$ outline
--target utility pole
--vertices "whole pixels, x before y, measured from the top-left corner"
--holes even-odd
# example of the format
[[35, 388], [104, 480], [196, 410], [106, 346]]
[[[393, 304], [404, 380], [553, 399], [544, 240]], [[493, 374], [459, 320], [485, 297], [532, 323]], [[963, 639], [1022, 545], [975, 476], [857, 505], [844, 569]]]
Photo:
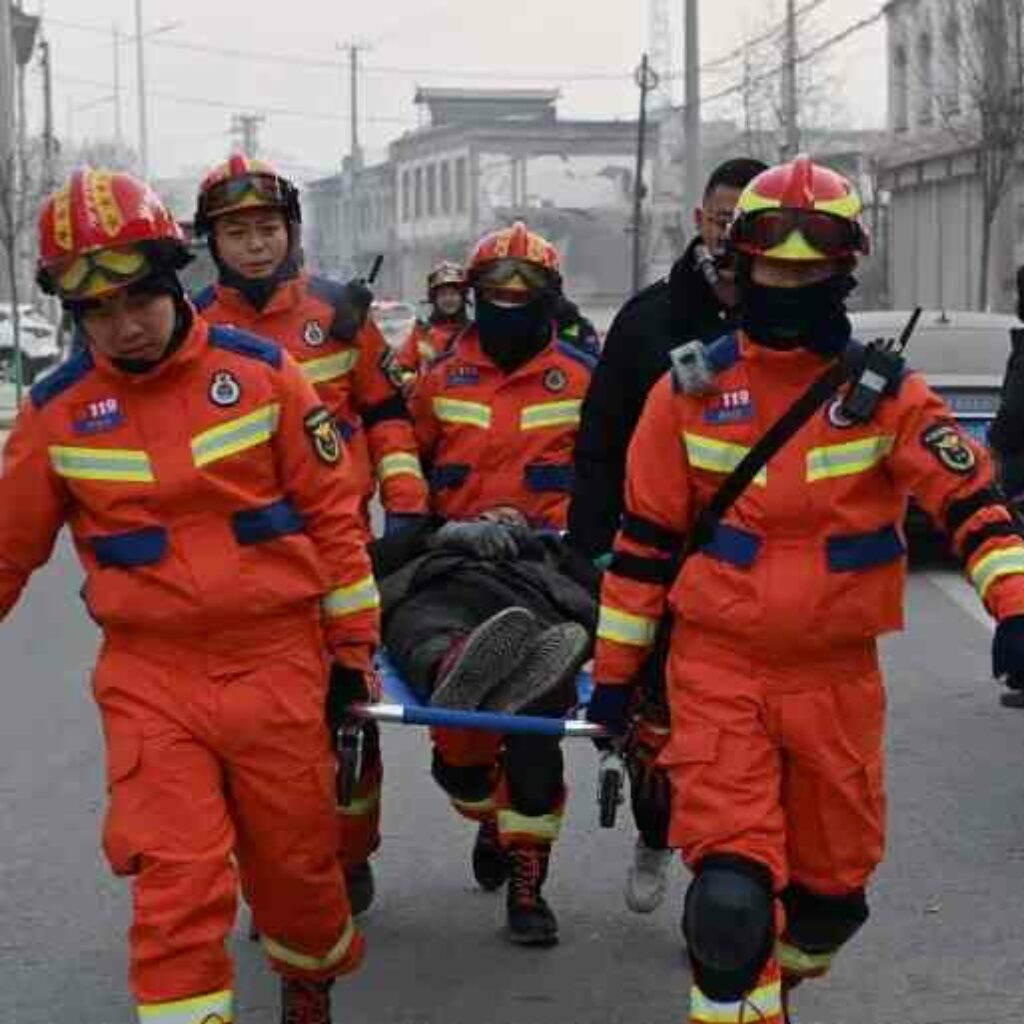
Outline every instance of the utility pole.
[[350, 42], [339, 48], [348, 51], [349, 63], [350, 142], [349, 151], [349, 219], [353, 270], [360, 251], [360, 219], [362, 156], [359, 144], [358, 124], [359, 52], [366, 48], [364, 44]]
[[14, 113], [14, 54], [11, 7], [9, 3], [0, 3], [0, 176], [6, 176], [8, 169], [7, 165], [14, 150], [15, 120]]
[[782, 155], [785, 160], [793, 159], [797, 154], [800, 142], [799, 135], [796, 71], [797, 55], [797, 25], [795, 5], [796, 0], [787, 0], [784, 52], [784, 60], [782, 69], [784, 125], [785, 129], [784, 151]]
[[115, 139], [119, 149], [123, 146], [123, 133], [121, 103], [120, 52], [121, 40], [119, 27], [115, 22], [112, 27], [113, 63], [113, 94]]
[[135, 0], [135, 5], [137, 74], [140, 169], [143, 180], [148, 180], [149, 168], [147, 112], [143, 23], [142, 0]]
[[56, 151], [54, 132], [51, 47], [48, 39], [44, 38], [39, 42], [40, 58], [43, 75], [43, 186], [47, 193], [54, 189], [54, 166]]
[[702, 204], [702, 180], [701, 105], [699, 64], [700, 58], [698, 0], [686, 0], [685, 13], [685, 66], [684, 71], [685, 101], [685, 182], [686, 212], [688, 216]]
[[634, 195], [632, 225], [633, 240], [632, 261], [632, 289], [634, 293], [639, 291], [642, 283], [643, 201], [647, 190], [644, 181], [644, 170], [646, 155], [647, 95], [658, 87], [658, 77], [649, 64], [648, 56], [645, 52], [636, 74], [636, 82], [640, 90], [640, 105], [634, 181]]
[[252, 114], [237, 114], [232, 117], [231, 131], [241, 151], [248, 157], [257, 157], [259, 150], [258, 133], [259, 127], [265, 120], [264, 116]]

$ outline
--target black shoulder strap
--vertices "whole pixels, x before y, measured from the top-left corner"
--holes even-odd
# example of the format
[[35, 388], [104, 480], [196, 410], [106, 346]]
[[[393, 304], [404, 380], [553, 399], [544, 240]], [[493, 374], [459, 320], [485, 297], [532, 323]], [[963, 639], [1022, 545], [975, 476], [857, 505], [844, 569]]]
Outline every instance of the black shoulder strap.
[[830, 365], [779, 419], [766, 432], [734, 468], [699, 514], [689, 534], [682, 553], [683, 561], [697, 549], [711, 540], [718, 523], [770, 459], [783, 447], [829, 398], [833, 396], [849, 377], [853, 368], [848, 360], [840, 358]]

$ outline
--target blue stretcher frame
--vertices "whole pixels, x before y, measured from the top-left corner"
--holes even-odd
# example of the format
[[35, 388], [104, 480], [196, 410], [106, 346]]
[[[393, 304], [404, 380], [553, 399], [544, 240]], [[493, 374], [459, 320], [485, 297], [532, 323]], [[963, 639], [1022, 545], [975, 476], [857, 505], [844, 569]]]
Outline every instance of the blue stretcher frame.
[[[426, 706], [399, 674], [384, 653], [378, 656], [377, 665], [383, 684], [385, 700], [378, 703], [353, 705], [349, 711], [354, 718], [394, 724], [472, 729], [509, 734], [531, 734], [575, 738], [600, 738], [606, 734], [603, 727], [578, 718], [556, 718], [440, 708]], [[578, 708], [587, 705], [593, 689], [593, 682], [589, 672], [581, 671], [577, 678]]]

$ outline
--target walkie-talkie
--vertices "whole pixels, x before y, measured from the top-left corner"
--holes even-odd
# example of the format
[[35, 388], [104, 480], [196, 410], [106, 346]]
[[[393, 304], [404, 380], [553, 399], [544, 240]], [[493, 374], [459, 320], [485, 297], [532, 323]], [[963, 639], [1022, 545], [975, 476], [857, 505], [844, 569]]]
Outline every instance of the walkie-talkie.
[[885, 340], [879, 339], [866, 347], [863, 363], [853, 380], [850, 388], [841, 405], [841, 413], [855, 422], [867, 422], [872, 418], [883, 395], [901, 379], [905, 364], [903, 354], [923, 309], [917, 306], [912, 313], [899, 338]]

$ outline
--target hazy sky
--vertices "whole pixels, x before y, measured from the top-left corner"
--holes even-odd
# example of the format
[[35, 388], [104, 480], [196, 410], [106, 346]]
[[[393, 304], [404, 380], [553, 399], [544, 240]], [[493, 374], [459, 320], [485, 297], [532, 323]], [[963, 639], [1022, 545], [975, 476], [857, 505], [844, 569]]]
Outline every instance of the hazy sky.
[[[559, 87], [563, 117], [634, 117], [638, 98], [631, 72], [650, 43], [649, 17], [656, 0], [388, 0], [275, 0], [143, 0], [147, 41], [146, 58], [151, 172], [161, 175], [189, 173], [225, 154], [229, 144], [232, 112], [266, 112], [260, 135], [262, 150], [298, 177], [334, 170], [349, 141], [347, 56], [337, 48], [351, 40], [364, 44], [359, 133], [370, 158], [382, 157], [387, 141], [418, 124], [412, 99], [416, 86]], [[54, 59], [56, 129], [77, 139], [114, 136], [112, 25], [126, 37], [134, 33], [134, 0], [24, 0], [28, 11], [43, 11]], [[878, 22], [830, 50], [828, 59], [844, 124], [863, 128], [882, 125], [885, 111], [884, 22]], [[711, 62], [782, 18], [783, 0], [701, 0], [702, 63]], [[808, 42], [824, 39], [879, 9], [882, 0], [800, 0], [814, 9], [800, 22]], [[135, 47], [120, 48], [121, 110], [125, 141], [135, 145], [138, 135]], [[683, 0], [662, 0], [670, 15], [674, 98], [681, 99]], [[705, 95], [736, 82], [739, 69], [727, 62], [702, 78]], [[707, 105], [705, 118], [735, 113], [728, 99]], [[38, 116], [39, 75], [28, 80], [34, 116]], [[267, 59], [243, 59], [214, 51], [257, 52]]]

